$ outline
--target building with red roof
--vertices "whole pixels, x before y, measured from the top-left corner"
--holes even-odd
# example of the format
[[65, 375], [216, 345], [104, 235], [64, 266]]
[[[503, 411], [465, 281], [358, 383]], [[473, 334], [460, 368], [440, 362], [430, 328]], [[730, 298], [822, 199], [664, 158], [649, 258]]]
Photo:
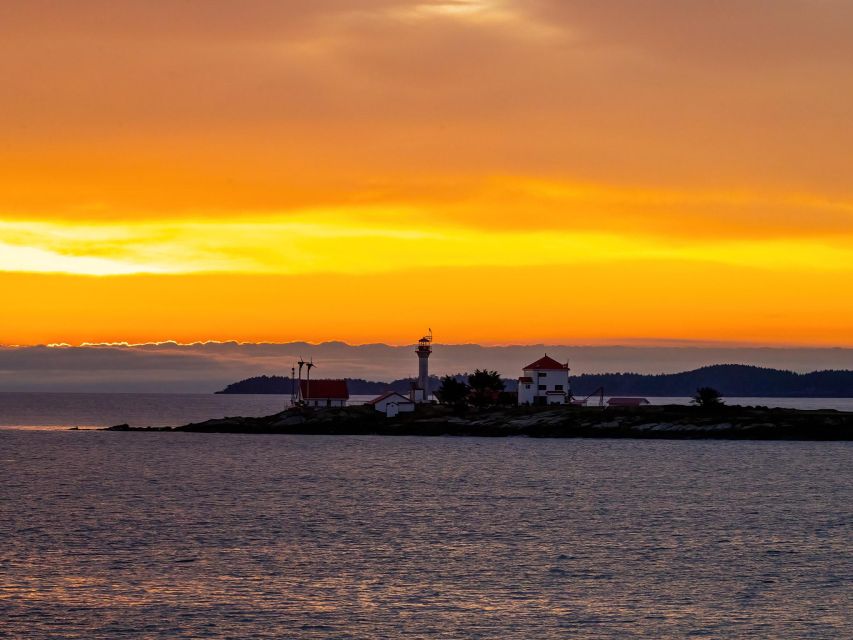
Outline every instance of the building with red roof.
[[646, 398], [638, 397], [613, 397], [607, 400], [608, 406], [623, 407], [637, 407], [650, 404], [650, 403]]
[[373, 406], [376, 410], [381, 412], [390, 418], [401, 412], [410, 412], [414, 411], [415, 404], [412, 399], [395, 391], [389, 391], [366, 403]]
[[524, 371], [532, 370], [543, 371], [541, 370], [548, 371], [555, 370], [553, 371], [569, 370], [568, 363], [563, 364], [546, 355], [523, 368]]
[[563, 364], [545, 354], [543, 357], [528, 365], [523, 368], [523, 374], [518, 380], [518, 401], [519, 405], [528, 404], [565, 404], [570, 400], [569, 371], [568, 362]]
[[341, 407], [346, 406], [349, 396], [348, 388], [346, 380], [316, 379], [318, 380], [300, 380], [300, 400], [304, 402], [307, 406], [316, 407]]

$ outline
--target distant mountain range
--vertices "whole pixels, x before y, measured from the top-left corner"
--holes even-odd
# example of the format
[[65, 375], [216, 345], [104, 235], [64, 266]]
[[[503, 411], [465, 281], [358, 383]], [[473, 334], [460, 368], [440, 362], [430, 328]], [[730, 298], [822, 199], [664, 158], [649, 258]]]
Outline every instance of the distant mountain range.
[[[572, 392], [577, 397], [584, 397], [603, 387], [607, 396], [629, 395], [691, 397], [699, 387], [708, 386], [719, 390], [724, 396], [747, 397], [853, 397], [853, 371], [845, 370], [819, 371], [801, 374], [789, 371], [744, 365], [725, 364], [708, 366], [681, 373], [653, 375], [628, 373], [584, 374], [571, 377]], [[291, 394], [292, 384], [290, 377], [272, 376], [257, 376], [231, 384], [217, 393], [230, 394]], [[347, 379], [351, 395], [379, 394], [389, 390], [405, 393], [411, 388], [413, 378], [403, 378], [389, 382], [378, 382], [361, 379]], [[513, 392], [517, 387], [517, 380], [505, 379], [506, 389]], [[434, 391], [440, 384], [439, 378], [432, 376], [431, 384]], [[457, 378], [464, 380], [465, 374], [457, 374]]]

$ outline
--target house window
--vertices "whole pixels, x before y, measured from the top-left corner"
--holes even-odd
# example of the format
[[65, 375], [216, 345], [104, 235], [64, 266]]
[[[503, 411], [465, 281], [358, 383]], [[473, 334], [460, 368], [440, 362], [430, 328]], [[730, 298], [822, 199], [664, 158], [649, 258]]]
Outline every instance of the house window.
[[562, 391], [564, 390], [563, 385], [555, 385], [554, 389], [557, 391]]
[[541, 391], [545, 391], [546, 389], [546, 385], [538, 385], [538, 390]]
[[545, 377], [547, 376], [547, 372], [538, 372], [538, 376], [541, 377]]
[[531, 387], [531, 385], [530, 384], [526, 384], [525, 387], [525, 389], [530, 389]]

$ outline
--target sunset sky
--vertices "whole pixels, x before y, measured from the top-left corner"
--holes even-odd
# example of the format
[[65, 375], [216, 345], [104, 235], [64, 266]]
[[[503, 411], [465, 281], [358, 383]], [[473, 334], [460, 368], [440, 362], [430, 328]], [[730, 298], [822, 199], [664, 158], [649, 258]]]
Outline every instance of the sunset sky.
[[411, 343], [431, 325], [441, 342], [603, 344], [622, 343], [853, 346], [853, 3], [846, 0], [442, 0], [74, 0], [8, 0], [0, 4], [0, 224], [0, 344], [233, 340]]

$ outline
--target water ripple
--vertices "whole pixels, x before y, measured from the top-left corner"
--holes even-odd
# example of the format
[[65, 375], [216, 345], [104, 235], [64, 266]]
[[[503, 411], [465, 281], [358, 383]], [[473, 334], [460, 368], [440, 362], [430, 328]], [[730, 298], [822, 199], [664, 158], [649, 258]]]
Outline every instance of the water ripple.
[[0, 636], [15, 638], [525, 638], [853, 637], [850, 609], [853, 579], [850, 470], [853, 459], [851, 443], [770, 443], [662, 441], [506, 440], [0, 431]]

